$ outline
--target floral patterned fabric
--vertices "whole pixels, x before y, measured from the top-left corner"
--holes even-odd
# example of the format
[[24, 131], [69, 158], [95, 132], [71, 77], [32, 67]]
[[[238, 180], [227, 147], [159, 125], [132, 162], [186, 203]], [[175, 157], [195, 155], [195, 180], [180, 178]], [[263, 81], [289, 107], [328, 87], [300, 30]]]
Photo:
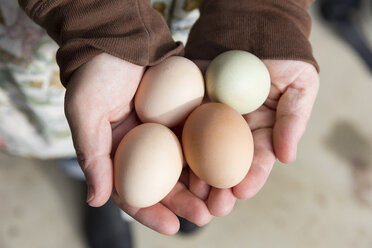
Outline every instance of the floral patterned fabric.
[[[72, 143], [70, 131], [64, 115], [63, 104], [65, 91], [59, 79], [59, 70], [54, 57], [58, 47], [41, 28], [32, 22], [17, 5], [17, 1], [11, 0], [1, 0], [0, 5], [0, 149], [16, 155], [35, 158], [44, 159], [70, 157], [75, 155]], [[166, 19], [175, 40], [186, 42], [190, 28], [199, 16], [198, 7], [201, 0], [152, 0], [153, 7]]]

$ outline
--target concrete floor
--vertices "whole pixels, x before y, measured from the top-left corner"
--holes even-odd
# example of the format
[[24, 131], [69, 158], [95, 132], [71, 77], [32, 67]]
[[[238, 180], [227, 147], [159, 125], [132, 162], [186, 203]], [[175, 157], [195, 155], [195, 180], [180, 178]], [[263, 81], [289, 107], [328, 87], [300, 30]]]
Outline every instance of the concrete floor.
[[[341, 41], [314, 15], [314, 24], [311, 38], [316, 56], [321, 68], [321, 87], [311, 120], [298, 150], [297, 161], [290, 165], [276, 164], [267, 183], [257, 196], [248, 201], [239, 201], [230, 215], [222, 218], [216, 218], [196, 235], [187, 237], [177, 235], [172, 237], [162, 236], [136, 223], [132, 223], [136, 248], [166, 248], [171, 247], [216, 248], [220, 247], [289, 248], [328, 248], [332, 247], [345, 248], [372, 248], [372, 131], [371, 127], [372, 119], [372, 75], [351, 49]], [[13, 157], [0, 153], [0, 248], [66, 248], [82, 248], [87, 247], [81, 226], [81, 213], [84, 201], [80, 184], [64, 175], [52, 162], [43, 162]], [[372, 22], [369, 18], [369, 28]]]

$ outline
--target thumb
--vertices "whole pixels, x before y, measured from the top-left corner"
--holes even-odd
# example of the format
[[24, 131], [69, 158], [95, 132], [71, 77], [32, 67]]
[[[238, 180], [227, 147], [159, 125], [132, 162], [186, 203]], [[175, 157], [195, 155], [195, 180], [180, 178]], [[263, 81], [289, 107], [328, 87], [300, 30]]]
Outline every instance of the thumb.
[[66, 103], [66, 116], [70, 126], [73, 141], [77, 156], [78, 161], [85, 176], [88, 189], [87, 198], [87, 203], [92, 206], [96, 207], [101, 206], [108, 200], [111, 194], [113, 185], [113, 166], [111, 156], [112, 132], [110, 122], [102, 116], [91, 114], [77, 107], [70, 107]]
[[296, 150], [301, 137], [305, 131], [317, 94], [319, 85], [319, 79], [314, 67], [310, 67], [310, 69], [306, 70], [289, 86], [281, 97], [277, 109], [277, 113], [273, 136], [274, 149], [279, 160], [285, 163], [292, 163], [296, 158]]
[[79, 163], [85, 175], [88, 188], [87, 202], [92, 206], [101, 206], [108, 200], [112, 192], [113, 186], [113, 163], [111, 159], [113, 135], [111, 122], [120, 122], [125, 120], [131, 110], [131, 102], [144, 72], [144, 68], [130, 63], [110, 55], [104, 53], [98, 55], [78, 69], [72, 76], [66, 88], [65, 105], [65, 113], [70, 126], [74, 145]]

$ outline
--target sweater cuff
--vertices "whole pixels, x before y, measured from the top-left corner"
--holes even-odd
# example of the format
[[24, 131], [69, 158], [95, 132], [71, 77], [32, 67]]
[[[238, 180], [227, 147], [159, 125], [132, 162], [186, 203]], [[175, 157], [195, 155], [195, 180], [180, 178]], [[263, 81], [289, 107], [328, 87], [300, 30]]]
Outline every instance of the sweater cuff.
[[60, 68], [61, 78], [62, 83], [66, 86], [71, 76], [74, 71], [100, 53], [104, 52], [138, 65], [145, 66], [153, 65], [172, 55], [183, 55], [183, 45], [174, 41], [166, 24], [161, 15], [151, 8], [150, 1], [136, 0], [113, 0], [109, 1], [89, 0], [19, 0], [20, 5], [35, 22], [47, 30], [48, 34], [57, 42], [60, 47], [57, 53], [57, 62]]
[[312, 64], [319, 72], [319, 67], [313, 56], [309, 38], [311, 27], [311, 19], [307, 11], [313, 1], [309, 0], [258, 0], [254, 1], [240, 0], [229, 1], [223, 0], [203, 0], [200, 9], [201, 15], [199, 19], [192, 28], [185, 50], [186, 56], [191, 59], [196, 59], [211, 60], [221, 53], [230, 50], [244, 50], [252, 53], [262, 59], [280, 59], [301, 60]]

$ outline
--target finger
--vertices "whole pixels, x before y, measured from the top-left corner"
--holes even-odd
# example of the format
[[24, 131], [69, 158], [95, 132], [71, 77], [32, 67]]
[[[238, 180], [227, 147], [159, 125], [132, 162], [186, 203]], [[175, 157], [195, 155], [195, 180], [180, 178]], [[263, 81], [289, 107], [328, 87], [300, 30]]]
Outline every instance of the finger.
[[70, 81], [67, 86], [65, 100], [65, 113], [71, 129], [73, 141], [80, 166], [85, 174], [88, 187], [88, 192], [87, 201], [92, 206], [101, 206], [109, 199], [113, 184], [113, 169], [111, 157], [112, 143], [112, 133], [110, 121], [118, 121], [124, 119], [130, 111], [132, 107], [130, 103], [134, 95], [143, 73], [144, 68], [140, 66], [132, 64], [108, 54], [102, 53], [91, 60], [78, 69], [72, 76]]
[[207, 183], [203, 181], [198, 177], [190, 170], [189, 175], [189, 188], [192, 193], [200, 199], [204, 201], [206, 201], [208, 197], [210, 191], [210, 187]]
[[112, 161], [110, 156], [112, 140], [111, 131], [111, 126], [109, 122], [102, 113], [105, 112], [98, 107], [93, 111], [92, 106], [88, 106], [85, 102], [76, 97], [76, 88], [80, 86], [74, 80], [70, 85], [66, 92], [65, 109], [65, 113], [69, 124], [76, 153], [79, 164], [85, 176], [88, 189], [87, 198], [87, 203], [94, 207], [102, 206], [110, 197], [113, 185], [113, 168]]
[[97, 118], [86, 115], [81, 116], [77, 107], [66, 114], [70, 127], [74, 145], [79, 163], [83, 172], [84, 172], [88, 188], [87, 201], [88, 204], [95, 207], [102, 206], [109, 199], [113, 185], [113, 167], [110, 154], [111, 150], [111, 126], [109, 122], [103, 118]]
[[319, 80], [315, 70], [311, 67], [309, 68], [314, 71], [308, 75], [303, 73], [289, 86], [281, 97], [278, 104], [277, 111], [276, 122], [274, 128], [273, 139], [275, 152], [279, 160], [285, 163], [293, 162], [296, 158], [297, 145], [306, 128], [315, 100], [318, 90], [319, 84]]
[[233, 194], [231, 188], [227, 189], [220, 189], [212, 187], [208, 198], [208, 208], [212, 215], [221, 217], [224, 216], [228, 215], [232, 210], [235, 204], [236, 199]]
[[260, 129], [253, 132], [254, 146], [254, 155], [252, 164], [246, 176], [237, 186], [233, 187], [233, 193], [236, 198], [241, 199], [247, 199], [252, 197], [262, 188], [266, 181], [268, 177], [275, 162], [276, 158], [273, 150], [272, 139], [272, 130], [268, 128], [266, 129]]
[[260, 108], [253, 112], [242, 116], [244, 117], [244, 118], [247, 122], [251, 130], [253, 131], [259, 128], [269, 128], [274, 126], [276, 112], [273, 110], [265, 106], [261, 106]]
[[133, 128], [141, 123], [134, 109], [132, 109], [132, 110], [126, 118], [120, 121], [113, 123], [111, 123], [112, 133], [112, 157], [113, 157], [116, 150], [123, 137]]
[[161, 202], [165, 206], [171, 211], [177, 215], [186, 219], [194, 223], [199, 226], [205, 225], [211, 221], [212, 217], [205, 203], [197, 197], [190, 192], [183, 184], [177, 183], [173, 189]]
[[161, 203], [158, 203], [152, 206], [145, 208], [136, 208], [132, 207], [125, 203], [121, 202], [117, 193], [113, 193], [112, 196], [113, 201], [125, 212], [133, 218], [142, 224], [152, 229], [153, 230], [166, 235], [173, 235], [178, 232], [180, 224], [178, 219], [176, 215]]

